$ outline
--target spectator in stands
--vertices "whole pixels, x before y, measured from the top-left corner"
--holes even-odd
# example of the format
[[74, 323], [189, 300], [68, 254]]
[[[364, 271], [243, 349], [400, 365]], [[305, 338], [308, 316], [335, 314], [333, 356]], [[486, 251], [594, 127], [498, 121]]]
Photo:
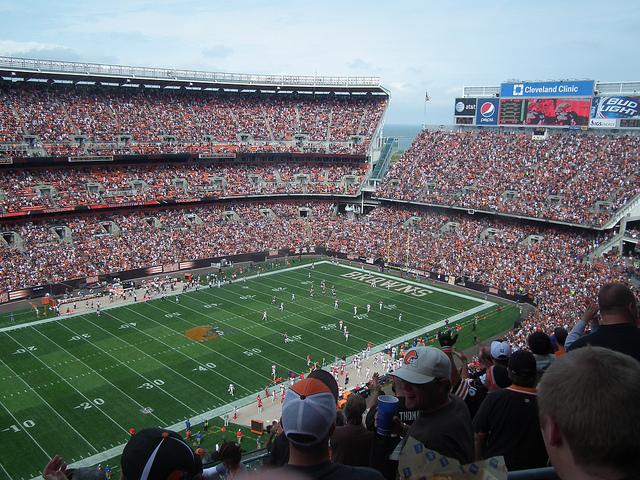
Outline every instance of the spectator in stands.
[[224, 442], [215, 456], [220, 463], [214, 467], [207, 468], [202, 471], [202, 478], [220, 478], [229, 479], [238, 475], [247, 474], [247, 467], [241, 462], [242, 452], [240, 445], [234, 442]]
[[547, 463], [547, 456], [540, 430], [535, 387], [537, 376], [536, 361], [532, 353], [524, 350], [519, 350], [510, 356], [508, 369], [512, 385], [504, 389], [492, 392], [485, 398], [473, 420], [475, 451], [475, 460], [480, 461], [490, 457], [503, 455], [508, 471], [545, 467]]
[[557, 347], [557, 349], [554, 354], [555, 356], [559, 357], [566, 353], [565, 344], [568, 334], [567, 330], [564, 328], [559, 326], [553, 329], [553, 340]]
[[403, 437], [402, 446], [406, 445], [406, 439], [410, 436], [421, 442], [428, 448], [448, 457], [457, 459], [461, 464], [470, 463], [473, 459], [473, 436], [471, 420], [468, 409], [461, 399], [451, 394], [451, 366], [449, 358], [439, 349], [432, 347], [416, 347], [408, 350], [403, 359], [401, 368], [391, 373], [396, 378], [402, 380], [402, 385], [405, 395], [405, 404], [408, 409], [417, 409], [419, 414], [411, 426], [402, 423], [398, 417], [394, 417], [394, 433]]
[[371, 453], [373, 438], [373, 432], [367, 430], [363, 425], [363, 415], [366, 408], [366, 403], [364, 398], [360, 395], [352, 393], [347, 399], [344, 410], [344, 414], [346, 418], [347, 424], [341, 427], [337, 427], [330, 438], [331, 454], [331, 461], [353, 466], [371, 466]]
[[508, 342], [503, 340], [504, 341], [494, 341], [491, 343], [490, 354], [490, 359], [493, 365], [500, 365], [507, 366], [511, 355], [511, 348]]
[[[330, 385], [316, 378], [308, 377], [296, 383], [286, 392], [282, 408], [282, 421], [285, 434], [290, 442], [290, 456], [288, 464], [283, 467], [283, 471], [301, 475], [314, 479], [371, 479], [380, 480], [384, 478], [378, 471], [365, 467], [354, 467], [331, 462], [330, 458], [329, 439], [335, 429], [336, 398]], [[333, 379], [333, 385], [337, 392], [337, 384]]]
[[640, 471], [640, 434], [640, 414], [640, 363], [632, 357], [606, 348], [586, 346], [566, 353], [549, 367], [538, 387], [538, 404], [543, 436], [549, 458], [561, 480], [637, 479]]
[[106, 480], [107, 477], [104, 471], [89, 467], [77, 468], [67, 468], [66, 464], [57, 454], [45, 467], [43, 470], [42, 476], [44, 480], [66, 480], [71, 477], [75, 480]]
[[148, 428], [134, 434], [124, 448], [121, 458], [121, 480], [151, 480], [159, 478], [168, 478], [180, 472], [178, 478], [191, 479], [200, 472], [196, 470], [195, 454], [176, 432], [159, 428]]
[[[602, 323], [595, 332], [586, 335], [573, 342], [567, 349], [570, 351], [589, 345], [606, 347], [632, 356], [640, 361], [640, 329], [638, 329], [638, 301], [632, 291], [625, 285], [618, 283], [609, 283], [602, 286], [598, 294], [598, 306]], [[590, 316], [589, 321], [593, 322], [597, 313], [597, 309], [593, 307], [588, 310]]]
[[536, 362], [538, 377], [538, 382], [550, 364], [557, 358], [555, 355], [555, 349], [549, 336], [545, 333], [541, 331], [537, 331], [531, 334], [530, 334], [527, 340], [529, 349], [534, 355]]
[[[454, 395], [462, 399], [466, 404], [472, 418], [474, 417], [482, 401], [487, 394], [487, 390], [483, 384], [477, 380], [470, 378], [468, 367], [468, 361], [463, 351], [459, 350], [454, 347], [459, 334], [452, 336], [450, 331], [438, 332], [437, 337], [442, 350], [449, 359], [451, 366], [451, 375], [452, 391]], [[463, 364], [459, 370], [453, 358], [454, 354]], [[494, 370], [495, 366], [491, 366], [487, 371], [487, 375]], [[490, 374], [486, 376], [493, 378]]]
[[267, 444], [267, 449], [269, 452], [269, 456], [267, 462], [267, 468], [277, 468], [281, 467], [287, 463], [289, 459], [289, 453], [290, 445], [282, 427], [282, 419], [279, 421], [273, 421]]
[[[380, 394], [384, 394], [380, 387], [378, 373], [374, 373], [372, 382], [374, 391], [370, 403], [371, 407], [366, 419], [366, 428], [373, 432], [373, 450], [371, 458], [371, 466], [382, 473], [384, 477], [390, 480], [394, 480], [396, 476], [398, 464], [394, 451], [401, 440], [400, 436], [392, 435], [387, 436], [378, 434], [376, 429], [377, 407], [377, 399]], [[392, 394], [398, 398], [396, 410], [396, 414], [402, 424], [411, 425], [416, 420], [418, 413], [417, 409], [408, 409], [406, 405], [406, 398], [405, 393], [402, 387], [402, 380], [399, 378], [393, 378], [392, 389]], [[390, 460], [391, 456], [395, 460]]]

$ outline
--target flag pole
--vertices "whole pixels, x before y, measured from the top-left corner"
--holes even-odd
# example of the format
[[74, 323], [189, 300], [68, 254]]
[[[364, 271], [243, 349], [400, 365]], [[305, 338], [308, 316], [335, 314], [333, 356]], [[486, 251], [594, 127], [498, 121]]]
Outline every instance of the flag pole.
[[428, 94], [428, 92], [425, 92], [425, 98], [423, 116], [423, 131], [426, 127], [426, 107], [428, 100], [429, 102], [431, 98]]

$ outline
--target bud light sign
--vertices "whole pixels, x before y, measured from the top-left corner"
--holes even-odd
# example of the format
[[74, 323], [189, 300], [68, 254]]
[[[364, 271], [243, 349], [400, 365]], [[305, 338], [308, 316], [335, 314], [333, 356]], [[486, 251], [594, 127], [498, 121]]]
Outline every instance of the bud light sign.
[[617, 96], [615, 97], [597, 97], [593, 98], [591, 108], [591, 118], [604, 119], [629, 118], [639, 117], [639, 97]]
[[499, 99], [478, 99], [477, 104], [476, 121], [476, 125], [497, 125], [498, 123]]

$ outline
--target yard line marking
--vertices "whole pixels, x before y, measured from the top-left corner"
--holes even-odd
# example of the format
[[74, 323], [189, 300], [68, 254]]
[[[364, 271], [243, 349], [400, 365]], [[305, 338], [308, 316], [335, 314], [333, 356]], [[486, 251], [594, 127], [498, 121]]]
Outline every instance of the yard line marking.
[[[431, 322], [427, 325], [420, 325], [419, 328], [412, 332], [408, 332], [395, 326], [397, 322], [387, 323], [374, 320], [378, 325], [383, 327], [391, 333], [390, 327], [394, 330], [398, 331], [400, 336], [393, 340], [397, 343], [403, 341], [412, 336], [414, 337], [421, 336], [427, 331], [430, 332], [441, 328], [447, 324], [447, 320], [450, 322], [456, 321], [467, 316], [490, 308], [496, 305], [494, 302], [480, 303], [483, 301], [471, 296], [462, 294], [438, 287], [433, 287], [429, 284], [428, 289], [436, 290], [440, 293], [453, 294], [458, 297], [478, 302], [479, 305], [463, 312], [458, 312], [457, 314], [447, 317], [443, 317], [438, 321]], [[391, 279], [395, 281], [399, 280], [403, 283], [427, 288], [422, 284], [408, 279], [400, 279], [390, 275], [378, 273], [376, 276]], [[219, 297], [216, 292], [216, 289], [202, 289], [209, 295], [222, 301], [230, 302], [235, 305], [242, 305], [229, 299], [228, 294], [224, 297]], [[273, 332], [278, 333], [276, 330], [242, 315], [236, 315], [244, 320], [256, 322], [254, 326], [261, 326], [269, 329]], [[269, 275], [273, 275], [287, 271], [302, 269], [303, 267], [291, 267], [283, 269], [268, 272]], [[351, 280], [357, 283], [357, 280], [322, 272], [325, 277], [330, 277]], [[319, 334], [302, 327], [296, 326], [299, 329], [313, 336], [318, 336]], [[366, 343], [367, 340], [352, 334], [349, 338]], [[342, 265], [338, 267], [356, 271], [360, 271], [359, 268]], [[202, 316], [202, 312], [191, 309], [183, 304], [180, 304], [182, 308], [186, 308]], [[300, 287], [291, 283], [278, 280], [285, 285], [290, 285], [296, 289], [300, 289]], [[345, 347], [346, 343], [338, 342], [332, 339], [331, 340], [332, 343]], [[206, 302], [189, 296], [190, 300], [206, 304]], [[253, 289], [252, 290], [262, 295], [267, 295], [263, 290]], [[306, 342], [299, 342], [314, 350], [318, 350]], [[308, 322], [309, 319], [298, 313], [294, 313], [297, 317], [301, 317]], [[241, 332], [256, 338], [260, 338], [254, 335], [250, 335], [246, 328]], [[295, 304], [299, 304], [298, 308], [304, 305], [305, 300], [301, 300]], [[368, 331], [372, 331], [371, 329], [364, 327], [358, 322], [358, 326]], [[226, 340], [233, 344], [238, 345], [237, 343], [233, 342], [226, 336]], [[321, 322], [313, 321], [312, 324], [321, 325]], [[291, 354], [288, 350], [278, 347], [281, 350]], [[256, 356], [267, 359], [263, 355], [256, 354]], [[326, 263], [331, 263], [327, 261], [322, 261], [317, 264]], [[385, 317], [392, 318], [390, 315], [384, 313]], [[382, 292], [387, 290], [377, 286]], [[330, 314], [330, 318], [340, 318]], [[444, 306], [446, 308], [456, 311], [456, 309]], [[371, 316], [366, 320], [370, 323]], [[379, 348], [382, 349], [385, 345], [380, 345]], [[357, 295], [353, 295], [347, 298], [352, 298]], [[320, 303], [317, 299], [312, 301]], [[213, 316], [204, 314], [210, 318]], [[415, 324], [415, 322], [405, 322], [408, 323]], [[361, 349], [355, 349], [358, 353]], [[324, 355], [327, 352], [319, 352]], [[346, 348], [352, 349], [353, 347], [350, 346]], [[427, 302], [434, 305], [434, 302]], [[306, 308], [307, 311], [313, 308]], [[184, 321], [188, 321], [181, 318], [179, 318]], [[238, 295], [242, 295], [241, 291]], [[310, 264], [305, 267], [310, 267]], [[265, 274], [260, 276], [267, 276]]]
[[[104, 376], [99, 374], [96, 370], [92, 369], [79, 358], [61, 346], [59, 347], [66, 351], [69, 355], [74, 357], [88, 369], [92, 371], [119, 392], [126, 397], [133, 403], [137, 405], [141, 408], [145, 408], [145, 406], [137, 401], [128, 394], [105, 378]], [[125, 367], [146, 381], [150, 381], [149, 380], [117, 358], [112, 355], [94, 343], [83, 337], [79, 337], [84, 340], [94, 348], [100, 350], [103, 354], [108, 356], [114, 360], [117, 363]], [[110, 334], [111, 333], [82, 316], [81, 319]], [[164, 392], [169, 396], [187, 408], [190, 408], [185, 404], [168, 393]], [[78, 333], [65, 325], [61, 325], [74, 334], [78, 336]], [[128, 433], [128, 430], [114, 421], [122, 430]], [[152, 414], [153, 417], [162, 422], [162, 420], [154, 414]], [[114, 338], [122, 339], [114, 336]], [[100, 408], [97, 405], [96, 408]]]
[[[29, 437], [37, 446], [42, 452], [44, 454], [50, 458], [52, 458], [37, 441], [28, 431], [28, 429], [24, 428], [23, 427], [22, 431], [26, 433]], [[0, 401], [0, 405], [16, 423], [17, 425], [21, 425], [21, 423], [5, 405], [1, 402]], [[7, 478], [12, 478], [9, 476], [7, 476]]]
[[[198, 310], [188, 307], [184, 304], [180, 304], [182, 308], [193, 312], [201, 317], [204, 316], [208, 318], [212, 318], [211, 316]], [[271, 377], [262, 374], [242, 364], [237, 364], [259, 376], [271, 381]], [[270, 347], [274, 347], [300, 360], [299, 356], [277, 345], [270, 345]], [[225, 341], [240, 348], [244, 348], [242, 345], [230, 339], [228, 335], [224, 336]], [[181, 321], [187, 323], [191, 326], [196, 326], [197, 324], [181, 317], [176, 317]], [[266, 359], [273, 364], [275, 362], [260, 354], [254, 353], [254, 356]], [[260, 339], [260, 337], [256, 335], [252, 335], [246, 332], [246, 330], [238, 330], [256, 339]], [[218, 323], [220, 323], [226, 327], [230, 326], [229, 324], [218, 320]], [[191, 298], [192, 300], [205, 304], [207, 302]], [[243, 386], [239, 386], [248, 392], [252, 391]], [[152, 304], [148, 304], [162, 311], [162, 309]], [[283, 364], [277, 363], [280, 367], [287, 368]], [[231, 378], [223, 377], [232, 383]], [[210, 351], [205, 345], [202, 345], [203, 348], [206, 348]], [[244, 319], [245, 318], [238, 315], [236, 316]], [[256, 324], [255, 326], [260, 326], [260, 324]]]
[[[94, 324], [97, 327], [112, 335], [117, 339], [137, 350], [147, 358], [152, 360], [183, 379], [209, 395], [221, 401], [222, 399], [197, 383], [186, 377], [172, 368], [143, 351], [134, 345], [112, 334], [98, 325]], [[176, 352], [194, 362], [194, 360], [175, 348], [161, 341], [156, 337], [150, 335], [137, 327], [129, 327], [165, 346], [169, 350]], [[147, 319], [159, 325], [163, 325], [149, 318], [134, 311], [133, 312], [134, 314]], [[117, 318], [107, 312], [103, 312], [107, 315], [123, 324], [126, 323], [121, 321]], [[125, 309], [131, 311], [131, 309], [124, 305]], [[185, 405], [189, 409], [195, 413], [196, 411]], [[136, 373], [140, 375], [139, 373], [132, 369]], [[171, 396], [168, 392], [167, 395]]]
[[[92, 449], [96, 452], [99, 451], [83, 437], [80, 434], [68, 421], [39, 394], [31, 387], [28, 383], [18, 376], [20, 379], [41, 401], [65, 423]], [[45, 451], [38, 443], [28, 431], [27, 433], [29, 436], [43, 452], [51, 458], [52, 458], [50, 454]], [[15, 376], [16, 372], [4, 362], [5, 361], [0, 360], [5, 367], [11, 371], [12, 371]], [[3, 408], [17, 421], [18, 425], [20, 422], [16, 420], [12, 413], [2, 404]], [[20, 344], [18, 341], [10, 337], [15, 343]], [[85, 398], [84, 395], [80, 394]]]
[[[393, 322], [390, 324], [373, 319], [376, 317], [368, 317], [368, 323], [374, 322], [387, 330], [391, 333], [391, 331], [398, 331], [401, 336], [416, 335], [422, 334], [426, 331], [432, 331], [445, 325], [447, 320], [452, 321], [458, 318], [461, 314], [459, 313], [453, 316], [443, 318], [439, 321], [433, 322], [427, 325], [420, 325], [418, 329], [414, 332], [405, 332], [405, 330], [397, 327], [397, 322]], [[479, 299], [447, 290], [438, 287], [432, 289], [443, 293], [449, 294], [456, 293], [456, 296], [475, 301], [481, 302]], [[215, 291], [211, 292], [212, 289], [206, 290], [208, 295], [211, 295], [215, 298], [220, 298], [221, 301], [226, 301], [236, 305], [240, 305], [239, 303], [231, 301], [228, 297], [218, 297]], [[305, 267], [289, 267], [289, 268], [268, 272], [270, 276], [282, 272], [296, 270], [304, 268]], [[496, 305], [490, 302], [474, 307], [473, 311], [483, 310]], [[424, 285], [408, 279], [400, 279], [402, 283], [415, 285], [424, 288]], [[363, 341], [366, 345], [367, 339], [351, 334], [349, 337], [356, 341]], [[344, 277], [328, 274], [325, 272], [321, 272], [321, 276], [348, 279], [348, 277]], [[313, 336], [317, 336], [318, 334], [302, 327], [295, 326]], [[300, 289], [300, 287], [291, 283], [278, 280], [283, 284], [292, 286], [293, 288]], [[375, 275], [391, 279], [398, 280], [396, 277], [384, 274]], [[339, 265], [339, 267], [356, 271], [360, 270], [355, 267], [348, 267], [344, 265]], [[346, 343], [338, 342], [332, 339], [333, 343], [344, 347]], [[314, 350], [318, 350], [316, 348], [305, 342], [300, 342]], [[303, 307], [305, 300], [302, 300], [296, 303], [300, 306], [297, 308]], [[254, 289], [252, 290], [261, 294], [261, 295], [265, 295], [263, 290]], [[357, 325], [361, 328], [363, 328], [368, 331], [373, 331], [359, 323]], [[327, 315], [333, 319], [338, 318], [332, 313]], [[317, 264], [326, 264], [331, 262], [326, 261], [322, 261]], [[418, 326], [415, 322], [406, 321], [406, 323], [412, 324]], [[316, 321], [314, 322], [309, 322], [317, 325], [321, 325], [321, 323]], [[251, 321], [251, 319], [243, 316], [238, 317]], [[303, 315], [296, 313], [295, 315], [302, 317], [308, 321], [308, 319], [303, 317]], [[471, 310], [461, 315], [463, 316], [470, 314]], [[384, 314], [386, 317], [391, 318], [389, 314]], [[312, 301], [320, 303], [317, 299]], [[193, 298], [194, 301], [200, 301], [200, 300]], [[447, 307], [452, 310], [456, 311], [458, 310]], [[307, 307], [307, 311], [313, 309]], [[260, 323], [256, 321], [256, 325], [260, 325]], [[355, 279], [351, 281], [357, 282]], [[435, 302], [427, 302], [433, 304]], [[247, 333], [244, 329], [243, 333]], [[354, 298], [352, 296], [347, 298]], [[276, 330], [270, 329], [274, 332]], [[430, 285], [428, 289], [431, 289]], [[324, 351], [319, 353], [325, 353]]]

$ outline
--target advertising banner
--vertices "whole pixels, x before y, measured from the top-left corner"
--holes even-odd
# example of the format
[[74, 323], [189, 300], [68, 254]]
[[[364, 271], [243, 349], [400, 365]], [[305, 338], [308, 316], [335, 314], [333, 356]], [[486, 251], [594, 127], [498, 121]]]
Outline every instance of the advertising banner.
[[617, 120], [615, 119], [595, 119], [591, 118], [589, 123], [589, 127], [592, 128], [616, 128], [617, 124]]
[[597, 119], [635, 118], [639, 116], [639, 97], [631, 96], [609, 96], [607, 97], [593, 97], [591, 107], [591, 119]]
[[456, 98], [454, 116], [465, 116], [472, 117], [476, 115], [476, 98]]
[[565, 97], [592, 97], [594, 89], [594, 81], [590, 80], [588, 81], [573, 81], [551, 82], [512, 83], [501, 84], [501, 90], [500, 94], [501, 98], [524, 98]]
[[498, 123], [499, 99], [479, 99], [477, 103], [476, 125], [490, 126], [499, 124]]

